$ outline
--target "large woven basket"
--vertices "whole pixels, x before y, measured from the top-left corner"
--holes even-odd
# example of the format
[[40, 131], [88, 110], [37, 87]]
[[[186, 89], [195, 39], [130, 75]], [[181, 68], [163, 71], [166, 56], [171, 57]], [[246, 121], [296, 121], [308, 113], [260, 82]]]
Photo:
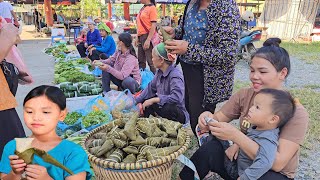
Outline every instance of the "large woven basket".
[[110, 123], [99, 127], [93, 130], [89, 133], [86, 136], [82, 141], [82, 145], [88, 155], [90, 161], [92, 165], [97, 179], [106, 180], [121, 180], [119, 179], [128, 180], [164, 180], [171, 179], [173, 161], [180, 155], [184, 153], [187, 149], [190, 143], [190, 138], [187, 134], [186, 140], [183, 146], [175, 152], [167, 156], [158, 159], [145, 162], [135, 163], [116, 163], [104, 160], [93, 155], [87, 150], [86, 143], [89, 139], [91, 139], [93, 135], [99, 132], [108, 127], [114, 126]]

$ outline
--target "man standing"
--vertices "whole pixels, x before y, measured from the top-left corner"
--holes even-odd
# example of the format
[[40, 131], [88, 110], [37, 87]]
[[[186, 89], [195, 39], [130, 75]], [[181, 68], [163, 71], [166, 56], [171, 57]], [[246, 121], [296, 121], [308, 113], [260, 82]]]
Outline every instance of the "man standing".
[[34, 16], [34, 21], [37, 32], [40, 32], [41, 26], [40, 27], [40, 23], [41, 19], [40, 21], [42, 15], [40, 15], [42, 14], [38, 12], [37, 9], [34, 9], [33, 18]]
[[[17, 27], [21, 26], [20, 25], [17, 18], [16, 14], [13, 10], [13, 6], [9, 3], [8, 2], [4, 2], [4, 0], [0, 0], [0, 16], [2, 16], [6, 21], [6, 22], [10, 23], [14, 22], [14, 25]], [[12, 21], [13, 20], [15, 21]]]

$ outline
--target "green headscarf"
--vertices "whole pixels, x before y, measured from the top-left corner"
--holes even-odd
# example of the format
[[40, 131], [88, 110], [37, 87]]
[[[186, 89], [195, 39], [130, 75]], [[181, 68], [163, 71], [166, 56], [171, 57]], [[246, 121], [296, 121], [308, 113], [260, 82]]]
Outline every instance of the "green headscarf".
[[109, 34], [111, 34], [111, 30], [110, 29], [105, 23], [102, 22], [98, 24], [98, 29], [100, 30], [104, 30]]
[[168, 54], [165, 48], [165, 44], [162, 42], [155, 46], [155, 48], [154, 48], [158, 55], [162, 58], [167, 61], [170, 61], [168, 57]]

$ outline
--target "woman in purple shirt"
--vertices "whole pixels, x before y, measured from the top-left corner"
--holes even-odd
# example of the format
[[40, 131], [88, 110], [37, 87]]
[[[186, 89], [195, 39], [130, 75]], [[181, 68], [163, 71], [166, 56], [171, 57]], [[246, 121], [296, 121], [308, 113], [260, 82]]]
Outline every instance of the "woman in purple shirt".
[[86, 50], [89, 49], [95, 45], [101, 46], [102, 39], [99, 30], [95, 28], [94, 22], [92, 20], [88, 20], [88, 26], [89, 30], [86, 37], [87, 37], [86, 42], [83, 44], [81, 44], [77, 45], [77, 49], [81, 57], [86, 57]]
[[154, 78], [136, 99], [136, 103], [141, 103], [144, 111], [144, 116], [148, 117], [151, 115], [158, 115], [164, 118], [172, 120], [177, 121], [183, 124], [189, 124], [189, 115], [185, 107], [184, 95], [185, 91], [184, 81], [182, 72], [177, 68], [173, 64], [175, 59], [170, 56], [165, 49], [163, 43], [159, 43], [156, 47], [153, 48], [152, 55], [152, 59], [154, 66], [158, 69], [156, 73]]
[[[133, 93], [137, 92], [139, 89], [141, 81], [141, 77], [138, 62], [135, 51], [132, 45], [132, 36], [128, 33], [121, 33], [118, 38], [119, 39], [117, 43], [118, 49], [111, 57], [105, 60], [100, 61], [104, 64], [99, 66], [102, 71], [102, 83], [103, 91], [106, 92], [110, 91], [110, 80], [116, 85], [122, 89], [129, 89]], [[93, 63], [94, 64], [98, 63], [96, 59]]]

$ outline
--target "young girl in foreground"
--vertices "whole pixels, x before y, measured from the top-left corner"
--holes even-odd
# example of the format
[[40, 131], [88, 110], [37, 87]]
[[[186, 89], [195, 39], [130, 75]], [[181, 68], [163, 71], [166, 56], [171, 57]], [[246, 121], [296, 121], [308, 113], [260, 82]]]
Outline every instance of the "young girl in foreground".
[[56, 87], [43, 85], [35, 88], [27, 95], [23, 102], [24, 110], [24, 120], [26, 125], [32, 132], [31, 138], [35, 138], [32, 142], [32, 147], [40, 149], [45, 151], [66, 167], [70, 169], [75, 175], [71, 175], [60, 168], [45, 162], [39, 157], [35, 155], [32, 164], [27, 165], [24, 161], [14, 154], [16, 147], [16, 141], [12, 140], [5, 146], [0, 165], [1, 178], [4, 180], [11, 179], [9, 180], [21, 179], [23, 173], [25, 172], [28, 179], [42, 180], [53, 179], [79, 180], [90, 179], [92, 175], [88, 161], [88, 158], [84, 150], [79, 146], [72, 142], [66, 140], [62, 140], [56, 133], [56, 127], [58, 122], [64, 120], [67, 114], [66, 105], [66, 98], [61, 90]]

